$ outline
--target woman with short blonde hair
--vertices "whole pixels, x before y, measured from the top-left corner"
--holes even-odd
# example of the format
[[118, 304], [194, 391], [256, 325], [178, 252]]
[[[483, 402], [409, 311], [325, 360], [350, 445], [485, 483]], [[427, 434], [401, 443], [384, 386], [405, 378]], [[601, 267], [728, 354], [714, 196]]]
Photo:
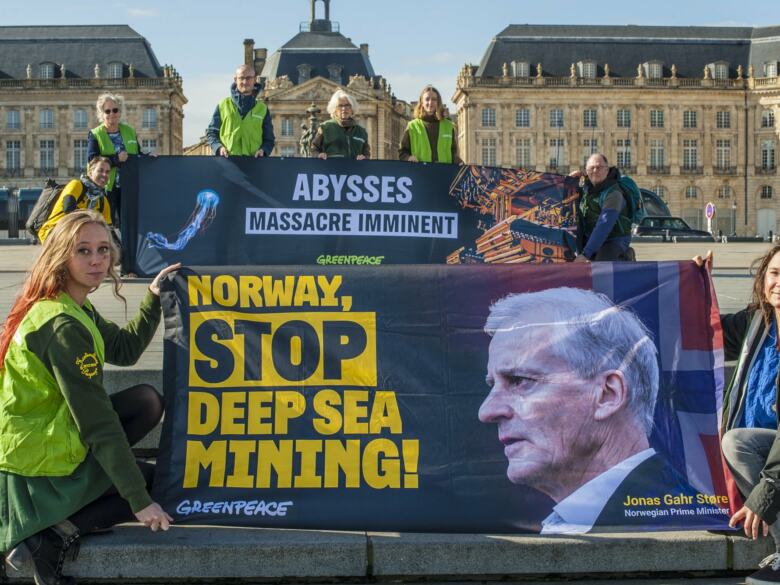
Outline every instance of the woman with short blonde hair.
[[311, 144], [312, 156], [322, 159], [333, 158], [343, 158], [359, 160], [370, 158], [370, 147], [366, 130], [354, 121], [353, 117], [358, 107], [356, 100], [349, 94], [340, 88], [334, 92], [327, 105], [327, 111], [331, 115], [331, 119], [324, 122], [319, 126]]

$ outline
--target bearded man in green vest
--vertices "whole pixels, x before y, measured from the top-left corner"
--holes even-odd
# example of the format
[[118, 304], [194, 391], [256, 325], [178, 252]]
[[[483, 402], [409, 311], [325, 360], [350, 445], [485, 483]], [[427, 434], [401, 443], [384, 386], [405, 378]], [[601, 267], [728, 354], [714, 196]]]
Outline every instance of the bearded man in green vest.
[[207, 141], [215, 155], [224, 157], [233, 156], [252, 156], [256, 158], [270, 156], [275, 144], [275, 139], [270, 113], [266, 105], [257, 97], [261, 87], [256, 81], [257, 75], [252, 65], [242, 65], [236, 70], [231, 88], [231, 96], [224, 99], [218, 104], [206, 132]]

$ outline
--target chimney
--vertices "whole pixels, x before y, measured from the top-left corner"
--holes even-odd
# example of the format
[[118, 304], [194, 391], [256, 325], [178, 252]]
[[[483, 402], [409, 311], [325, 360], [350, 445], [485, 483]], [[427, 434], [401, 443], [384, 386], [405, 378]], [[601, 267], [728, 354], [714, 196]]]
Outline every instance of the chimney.
[[263, 69], [267, 58], [267, 48], [261, 48], [254, 51], [254, 67], [258, 75], [261, 75]]
[[368, 43], [361, 43], [360, 46], [360, 51], [366, 56], [370, 55], [369, 54], [369, 47]]
[[253, 61], [254, 47], [254, 39], [246, 39], [243, 41], [244, 45], [244, 65], [252, 65]]

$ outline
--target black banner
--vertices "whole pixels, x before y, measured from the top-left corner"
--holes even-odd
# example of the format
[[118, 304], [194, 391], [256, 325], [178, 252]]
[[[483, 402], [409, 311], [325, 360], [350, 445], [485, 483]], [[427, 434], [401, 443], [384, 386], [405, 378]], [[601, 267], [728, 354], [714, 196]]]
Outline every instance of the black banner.
[[153, 496], [180, 522], [329, 529], [578, 533], [593, 531], [725, 528], [730, 508], [718, 451], [717, 414], [723, 382], [716, 312], [706, 274], [687, 262], [512, 267], [278, 267], [181, 270], [161, 295], [165, 314], [164, 382], [166, 414]]
[[232, 157], [182, 157], [134, 158], [123, 172], [122, 236], [124, 270], [150, 276], [173, 262], [213, 266], [238, 265], [363, 265], [433, 263], [525, 262], [561, 262], [573, 258], [575, 181], [556, 175], [488, 167], [406, 163], [394, 161], [361, 161]]

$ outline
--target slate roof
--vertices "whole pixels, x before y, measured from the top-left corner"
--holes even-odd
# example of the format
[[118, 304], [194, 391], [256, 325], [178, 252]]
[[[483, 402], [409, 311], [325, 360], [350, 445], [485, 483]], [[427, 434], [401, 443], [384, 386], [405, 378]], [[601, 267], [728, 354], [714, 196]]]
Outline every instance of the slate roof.
[[729, 63], [730, 77], [736, 77], [737, 66], [742, 65], [746, 76], [748, 64], [754, 64], [757, 76], [762, 76], [764, 61], [780, 60], [780, 26], [756, 28], [744, 27], [719, 27], [563, 25], [509, 25], [492, 39], [477, 70], [476, 76], [496, 77], [502, 75], [502, 64], [514, 61], [525, 61], [531, 63], [531, 75], [536, 75], [536, 63], [542, 63], [543, 74], [553, 76], [569, 76], [571, 63], [592, 60], [598, 62], [598, 76], [603, 75], [603, 65], [608, 62], [612, 76], [631, 77], [636, 76], [637, 64], [649, 61], [663, 62], [664, 76], [670, 76], [670, 66], [675, 63], [678, 77], [702, 77], [705, 65], [721, 61]]
[[59, 77], [59, 66], [64, 63], [68, 78], [94, 78], [94, 67], [96, 63], [100, 64], [101, 76], [106, 76], [109, 62], [121, 62], [125, 64], [125, 77], [130, 63], [134, 66], [136, 77], [163, 77], [163, 71], [148, 41], [128, 25], [84, 25], [80, 26], [0, 26], [0, 78], [26, 79], [27, 64], [32, 64], [34, 78], [39, 77], [38, 66], [43, 63], [53, 63], [57, 65], [55, 76]]
[[342, 68], [340, 84], [346, 85], [350, 76], [359, 75], [372, 79], [375, 74], [368, 55], [364, 53], [345, 36], [332, 30], [330, 21], [318, 20], [317, 25], [310, 28], [319, 30], [302, 30], [269, 57], [260, 75], [268, 80], [286, 75], [297, 86], [299, 77], [298, 66], [305, 63], [311, 67], [310, 78], [320, 76], [330, 79], [328, 65], [340, 65]]

